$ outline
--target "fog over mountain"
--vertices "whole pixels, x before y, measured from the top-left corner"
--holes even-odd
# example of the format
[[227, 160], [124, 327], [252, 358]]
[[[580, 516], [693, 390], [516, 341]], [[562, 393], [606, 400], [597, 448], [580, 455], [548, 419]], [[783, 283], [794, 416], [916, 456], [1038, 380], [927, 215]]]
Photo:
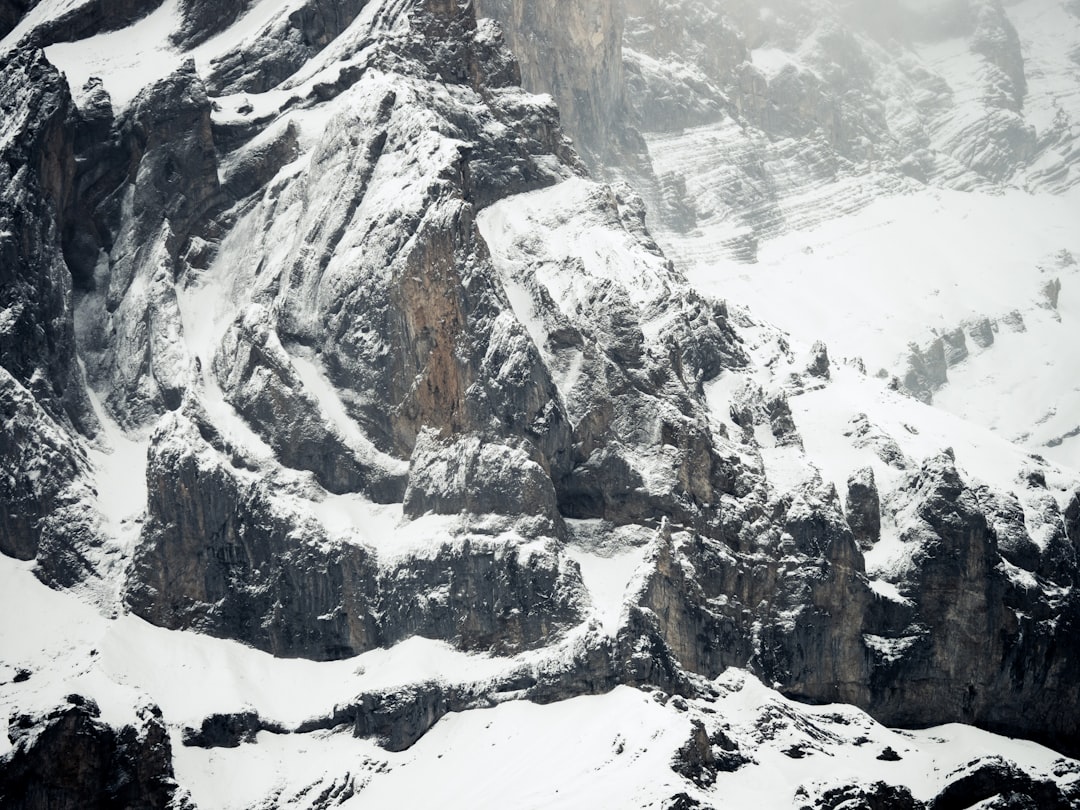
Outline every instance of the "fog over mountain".
[[2, 808], [799, 808], [1051, 808], [1080, 806], [1080, 2], [1067, 0], [26, 0], [0, 3], [0, 784]]

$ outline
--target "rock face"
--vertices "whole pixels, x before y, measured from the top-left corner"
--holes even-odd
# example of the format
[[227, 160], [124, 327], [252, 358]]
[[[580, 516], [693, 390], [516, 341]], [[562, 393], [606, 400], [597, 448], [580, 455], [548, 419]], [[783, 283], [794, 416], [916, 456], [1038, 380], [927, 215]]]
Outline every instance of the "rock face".
[[461, 437], [452, 443], [440, 442], [432, 431], [420, 436], [411, 461], [408, 488], [404, 496], [404, 513], [413, 518], [429, 513], [448, 515], [471, 513], [546, 518], [553, 527], [559, 520], [554, 487], [542, 464], [531, 458], [526, 450], [488, 441], [478, 436]]
[[4, 158], [0, 172], [0, 295], [0, 352], [4, 367], [20, 385], [28, 389], [53, 419], [91, 430], [93, 422], [76, 356], [71, 274], [65, 264], [59, 238], [62, 228], [61, 214], [69, 208], [75, 167], [74, 148], [69, 119], [75, 115], [69, 90], [62, 76], [49, 64], [40, 51], [22, 50], [4, 55], [0, 67], [0, 82], [7, 97], [13, 100], [11, 112], [6, 114], [5, 138], [1, 146]]
[[135, 808], [190, 807], [180, 796], [173, 774], [171, 745], [158, 708], [141, 709], [138, 724], [115, 729], [101, 721], [97, 705], [77, 695], [71, 695], [67, 704], [41, 716], [14, 714], [9, 722], [9, 735], [14, 747], [0, 759], [0, 799], [6, 807], [28, 810], [125, 807]]
[[849, 479], [845, 506], [848, 523], [859, 546], [864, 550], [871, 548], [880, 538], [881, 522], [880, 499], [872, 468], [868, 467], [856, 471]]
[[898, 633], [884, 633], [872, 642], [879, 655], [871, 681], [874, 711], [898, 725], [916, 722], [914, 714], [926, 711], [972, 721], [991, 728], [1016, 727], [1053, 745], [1074, 748], [1077, 731], [1076, 721], [1050, 708], [1076, 700], [1075, 670], [1080, 663], [1072, 649], [1051, 652], [1051, 639], [1059, 626], [1076, 626], [1078, 605], [1070, 593], [1040, 589], [1031, 575], [1038, 570], [1038, 558], [1027, 574], [1005, 557], [1019, 558], [999, 548], [998, 532], [980, 508], [978, 496], [962, 480], [951, 457], [944, 454], [930, 459], [908, 478], [887, 508], [912, 516], [900, 538], [911, 550], [913, 564], [897, 583], [914, 604], [891, 619], [906, 629]]
[[477, 4], [477, 14], [497, 19], [506, 33], [508, 44], [520, 63], [522, 85], [534, 93], [551, 93], [558, 105], [563, 126], [574, 138], [581, 154], [599, 160], [619, 153], [620, 140], [632, 137], [626, 132], [622, 48], [625, 13], [623, 0], [575, 1], [556, 6], [512, 0], [481, 0]]

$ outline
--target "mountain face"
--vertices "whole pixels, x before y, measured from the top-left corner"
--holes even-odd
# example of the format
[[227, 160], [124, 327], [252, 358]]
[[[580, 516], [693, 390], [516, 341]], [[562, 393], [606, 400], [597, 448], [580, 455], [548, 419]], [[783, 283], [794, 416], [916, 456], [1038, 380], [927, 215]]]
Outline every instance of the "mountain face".
[[1080, 507], [1077, 406], [1080, 6], [1056, 0], [731, 1], [313, 0], [37, 1], [0, 7], [0, 502], [0, 724], [0, 804], [6, 807], [715, 807], [1071, 807], [1080, 801]]

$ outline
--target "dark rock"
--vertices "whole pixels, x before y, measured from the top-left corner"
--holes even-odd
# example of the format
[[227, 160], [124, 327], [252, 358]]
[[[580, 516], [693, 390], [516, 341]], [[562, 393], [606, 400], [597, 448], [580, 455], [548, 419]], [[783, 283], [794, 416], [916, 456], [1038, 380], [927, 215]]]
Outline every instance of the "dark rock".
[[1075, 650], [1052, 642], [1053, 633], [1078, 621], [1078, 605], [1073, 599], [1050, 600], [1037, 588], [1031, 590], [1014, 580], [999, 554], [996, 534], [976, 493], [962, 479], [951, 456], [946, 453], [929, 459], [898, 488], [889, 509], [903, 508], [910, 517], [900, 539], [911, 546], [915, 564], [901, 584], [916, 607], [909, 620], [923, 628], [924, 634], [895, 660], [877, 668], [871, 680], [873, 696], [867, 710], [885, 724], [904, 725], [953, 720], [1032, 737], [1067, 750], [1075, 749], [1078, 732], [1076, 721], [1050, 706], [1070, 705], [1078, 693], [1073, 674], [1080, 666]]
[[1012, 763], [998, 757], [989, 757], [979, 760], [975, 760], [949, 777], [949, 784], [928, 804], [929, 810], [962, 810], [985, 800], [1000, 796], [1007, 801], [998, 807], [1022, 807], [1026, 805], [1019, 801], [1026, 798], [1036, 807], [1051, 810], [1066, 810], [1072, 806], [1054, 781], [1034, 779]]
[[24, 38], [23, 43], [42, 48], [61, 42], [75, 42], [102, 33], [123, 29], [150, 13], [161, 5], [162, 0], [92, 0], [86, 3], [79, 4], [61, 14], [38, 25]]
[[1008, 561], [1025, 570], [1034, 571], [1038, 569], [1040, 561], [1040, 550], [1029, 535], [1023, 507], [1014, 495], [994, 492], [984, 485], [974, 489], [974, 493], [996, 539], [998, 552]]
[[830, 376], [830, 364], [829, 357], [826, 345], [821, 341], [816, 341], [811, 350], [811, 357], [806, 371], [812, 376], [828, 379]]
[[184, 746], [204, 748], [234, 748], [244, 743], [254, 742], [258, 733], [262, 731], [270, 731], [274, 733], [280, 733], [285, 730], [276, 724], [265, 722], [255, 711], [245, 711], [233, 714], [214, 714], [204, 719], [199, 729], [185, 728], [182, 735], [182, 742]]
[[467, 705], [466, 700], [456, 689], [440, 683], [424, 683], [408, 688], [364, 695], [354, 708], [356, 715], [352, 732], [359, 737], [376, 737], [385, 749], [395, 752], [404, 751], [412, 746], [442, 717], [450, 711], [460, 710]]
[[925, 805], [914, 798], [907, 787], [892, 785], [879, 781], [872, 784], [856, 784], [830, 789], [821, 794], [812, 806], [813, 810], [924, 810]]
[[[298, 156], [297, 128], [291, 123], [267, 141], [262, 140], [234, 154], [228, 175], [223, 180], [223, 191], [230, 199], [241, 200], [262, 190], [282, 168]], [[221, 148], [220, 130], [215, 128], [214, 138]]]
[[[197, 629], [212, 635], [238, 639], [279, 655], [301, 655], [319, 660], [345, 657], [378, 645], [380, 640], [373, 614], [377, 569], [369, 553], [359, 546], [322, 550], [323, 535], [312, 522], [274, 508], [267, 493], [224, 465], [190, 422], [174, 415], [165, 419], [152, 438], [147, 470], [148, 518], [135, 553], [126, 599], [134, 612], [157, 625], [177, 629]], [[296, 542], [304, 536], [313, 542]]]
[[923, 349], [913, 343], [909, 345], [908, 367], [902, 381], [905, 390], [925, 402], [931, 403], [933, 392], [948, 382], [947, 370], [948, 366], [944, 339], [938, 337]]
[[8, 474], [0, 476], [0, 500], [4, 505], [0, 510], [0, 553], [24, 560], [34, 559], [44, 538], [61, 528], [59, 524], [74, 510], [83, 510], [82, 499], [90, 494], [79, 478], [88, 471], [88, 462], [69, 434], [50, 417], [27, 389], [0, 366], [0, 458]]
[[1066, 533], [1068, 537], [1076, 549], [1080, 554], [1080, 491], [1076, 491], [1072, 495], [1064, 512], [1063, 516]]
[[671, 767], [677, 773], [705, 789], [714, 783], [716, 778], [716, 760], [708, 734], [701, 720], [692, 721], [693, 729], [690, 739], [677, 751]]
[[668, 799], [664, 805], [664, 810], [705, 810], [705, 806], [698, 800], [685, 793], [679, 793]]
[[289, 355], [282, 346], [265, 309], [256, 306], [248, 309], [227, 332], [213, 361], [213, 368], [226, 398], [275, 451], [281, 462], [288, 466], [313, 472], [323, 487], [334, 493], [363, 492], [378, 503], [399, 502], [404, 491], [404, 475], [392, 463], [377, 465], [359, 455], [333, 425], [315, 395], [307, 390]]
[[1042, 289], [1042, 293], [1045, 299], [1045, 305], [1049, 308], [1055, 310], [1058, 308], [1058, 303], [1062, 286], [1060, 279], [1056, 278], [1047, 282]]
[[28, 9], [34, 5], [34, 0], [13, 0], [0, 6], [0, 38], [6, 37], [9, 32], [14, 29], [25, 14]]
[[158, 625], [178, 629], [196, 629], [218, 636], [241, 640], [275, 654], [324, 660], [346, 657], [415, 635], [444, 639], [470, 650], [486, 649], [509, 653], [547, 643], [581, 619], [585, 599], [579, 572], [551, 553], [522, 550], [512, 543], [480, 536], [441, 546], [422, 558], [412, 558], [387, 571], [380, 571], [371, 551], [362, 545], [331, 543], [317, 523], [275, 500], [270, 489], [227, 467], [219, 455], [182, 416], [168, 416], [153, 436], [147, 473], [149, 491], [148, 518], [135, 553], [126, 599], [135, 612]]
[[73, 695], [68, 704], [40, 716], [13, 715], [9, 722], [9, 736], [14, 747], [0, 759], [0, 804], [13, 810], [89, 810], [120, 807], [144, 809], [187, 806], [180, 797], [174, 777], [169, 737], [157, 707], [140, 709], [138, 724], [115, 729], [100, 720], [97, 705]]
[[847, 520], [857, 543], [862, 550], [869, 549], [880, 540], [881, 518], [880, 500], [872, 467], [865, 467], [852, 474], [848, 480], [845, 508]]
[[849, 422], [848, 428], [843, 435], [851, 439], [853, 445], [858, 448], [871, 448], [879, 458], [890, 466], [900, 470], [907, 469], [910, 463], [897, 442], [879, 427], [871, 423], [865, 414], [856, 414]]
[[66, 123], [77, 116], [65, 81], [39, 50], [15, 49], [0, 57], [0, 93], [4, 98], [5, 137], [0, 162], [0, 313], [0, 365], [62, 426], [73, 425], [92, 435], [96, 427], [76, 355], [71, 276], [60, 248], [60, 214], [70, 206], [76, 169], [73, 137]]
[[876, 756], [876, 759], [883, 761], [892, 762], [901, 761], [902, 757], [892, 748], [887, 746], [881, 753]]
[[218, 0], [182, 0], [179, 10], [181, 25], [170, 37], [172, 44], [182, 49], [187, 50], [194, 48], [227, 28], [238, 19], [252, 4], [251, 0], [229, 0], [225, 2]]
[[83, 335], [83, 354], [91, 379], [109, 390], [107, 405], [122, 425], [144, 425], [165, 411], [179, 408], [190, 382], [192, 362], [182, 341], [182, 324], [174, 281], [184, 269], [194, 239], [200, 239], [209, 216], [225, 199], [221, 193], [216, 152], [212, 134], [210, 101], [191, 59], [176, 72], [143, 90], [134, 100], [119, 125], [123, 146], [129, 157], [124, 195], [130, 195], [126, 209], [131, 212], [108, 238], [112, 240], [108, 273], [95, 281], [96, 292], [84, 306], [90, 307]]
[[943, 346], [945, 355], [945, 359], [947, 366], [954, 366], [966, 359], [969, 354], [964, 330], [961, 326], [955, 329], [942, 335]]
[[[207, 84], [214, 96], [238, 93], [262, 93], [275, 87], [288, 78], [345, 30], [364, 6], [367, 0], [348, 0], [344, 2], [331, 2], [327, 0], [309, 0], [284, 18], [272, 23], [252, 44], [223, 55], [213, 62]], [[190, 40], [202, 38], [210, 31], [223, 25], [243, 7], [237, 0], [223, 4], [188, 0], [189, 18], [180, 34]]]
[[457, 547], [444, 547], [429, 559], [411, 558], [379, 577], [379, 627], [386, 641], [396, 641], [416, 635], [443, 639], [465, 650], [489, 650], [505, 655], [551, 643], [583, 618], [586, 598], [577, 567], [568, 565], [551, 551], [527, 551], [509, 542], [472, 536]]

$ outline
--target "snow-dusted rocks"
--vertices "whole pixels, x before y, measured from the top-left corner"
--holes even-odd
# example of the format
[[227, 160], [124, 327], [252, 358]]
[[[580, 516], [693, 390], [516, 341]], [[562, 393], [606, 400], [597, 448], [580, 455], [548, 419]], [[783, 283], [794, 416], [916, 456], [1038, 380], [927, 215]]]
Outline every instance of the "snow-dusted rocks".
[[[1051, 802], [1075, 788], [1075, 766], [1031, 743], [1013, 744], [964, 726], [922, 734], [886, 731], [879, 721], [917, 726], [970, 722], [1077, 751], [1077, 474], [1030, 451], [1067, 453], [1076, 427], [1059, 385], [1012, 386], [1026, 449], [937, 408], [993, 356], [1068, 372], [1071, 320], [1076, 315], [1075, 216], [1010, 183], [1063, 190], [1072, 183], [1072, 98], [1061, 87], [1060, 43], [1030, 3], [959, 2], [947, 32], [926, 25], [933, 15], [908, 1], [890, 6], [888, 26], [863, 3], [787, 0], [770, 6], [697, 0], [549, 5], [499, 0], [41, 2], [22, 16], [2, 47], [5, 187], [0, 191], [0, 614], [31, 607], [41, 627], [0, 623], [0, 722], [9, 707], [46, 721], [67, 693], [92, 696], [102, 708], [98, 732], [144, 727], [132, 707], [160, 704], [177, 779], [203, 807], [947, 804], [971, 786]], [[589, 177], [565, 136], [564, 123], [604, 182]], [[73, 588], [106, 615], [33, 579]], [[23, 758], [22, 725], [0, 726]], [[1003, 191], [993, 198], [923, 186]]]
[[60, 810], [94, 807], [160, 807], [193, 808], [174, 779], [171, 744], [157, 706], [142, 707], [136, 724], [115, 728], [100, 718], [101, 712], [95, 702], [72, 694], [63, 705], [41, 715], [15, 714], [9, 721], [9, 736], [13, 747], [0, 760], [0, 799], [7, 808], [51, 807]]
[[580, 575], [552, 550], [498, 530], [433, 523], [415, 525], [410, 534], [427, 542], [402, 555], [394, 555], [395, 541], [409, 551], [409, 541], [392, 520], [379, 528], [387, 534], [374, 540], [386, 553], [355, 538], [351, 543], [332, 537], [300, 499], [284, 497], [279, 487], [303, 488], [283, 472], [275, 484], [233, 465], [182, 416], [166, 417], [152, 439], [147, 474], [150, 487], [148, 519], [137, 547], [126, 599], [132, 610], [156, 624], [238, 639], [275, 654], [324, 660], [346, 657], [417, 634], [449, 640], [462, 648], [514, 651], [547, 643], [578, 619], [581, 599]]
[[872, 467], [864, 467], [854, 472], [848, 479], [845, 503], [845, 514], [856, 541], [863, 550], [870, 548], [880, 539], [881, 525], [880, 499]]
[[405, 493], [403, 508], [406, 516], [417, 517], [430, 513], [446, 515], [469, 514], [499, 514], [513, 516], [546, 518], [548, 530], [554, 532], [561, 521], [557, 510], [555, 490], [549, 475], [538, 461], [530, 456], [528, 447], [513, 447], [499, 441], [486, 441], [482, 436], [472, 435], [460, 437], [453, 441], [440, 440], [434, 431], [427, 431], [419, 437], [411, 460], [408, 487]]
[[0, 81], [5, 99], [4, 121], [0, 129], [0, 287], [0, 350], [5, 368], [57, 420], [92, 432], [94, 427], [81, 370], [77, 364], [72, 299], [72, 278], [65, 266], [61, 244], [63, 225], [60, 215], [70, 206], [75, 169], [74, 134], [66, 123], [74, 113], [70, 92], [62, 77], [40, 52], [28, 50], [0, 55]]
[[896, 584], [904, 599], [891, 607], [905, 627], [882, 657], [873, 678], [878, 713], [899, 723], [914, 722], [913, 712], [946, 713], [959, 720], [977, 717], [987, 726], [1025, 728], [1025, 733], [1060, 744], [1076, 735], [1075, 721], [1052, 708], [1076, 699], [1077, 653], [1071, 645], [1057, 646], [1051, 640], [1061, 626], [1074, 626], [1079, 613], [1071, 582], [1064, 585], [1043, 578], [1043, 553], [1051, 554], [1052, 540], [1040, 549], [1036, 524], [1027, 523], [1018, 504], [983, 490], [971, 490], [957, 470], [953, 456], [946, 453], [930, 458], [908, 475], [884, 506], [901, 530], [899, 538], [874, 551], [875, 563], [891, 556], [886, 578]]

